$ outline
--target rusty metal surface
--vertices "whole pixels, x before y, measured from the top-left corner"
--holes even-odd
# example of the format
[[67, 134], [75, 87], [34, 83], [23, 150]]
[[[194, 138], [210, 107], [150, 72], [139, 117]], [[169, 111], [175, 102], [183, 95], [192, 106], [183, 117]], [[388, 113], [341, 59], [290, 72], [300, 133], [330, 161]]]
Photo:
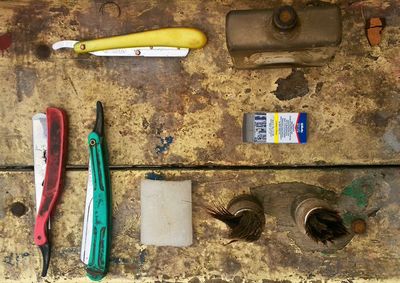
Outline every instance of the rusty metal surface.
[[[108, 5], [99, 13], [102, 1], [0, 1], [0, 34], [10, 31], [13, 37], [12, 45], [0, 57], [0, 135], [0, 166], [32, 165], [31, 130], [30, 119], [34, 113], [43, 112], [48, 105], [64, 107], [70, 116], [70, 138], [69, 165], [86, 165], [86, 137], [94, 121], [95, 101], [100, 100], [104, 102], [111, 161], [112, 165], [162, 165], [181, 164], [191, 166], [209, 164], [230, 165], [369, 164], [398, 163], [400, 152], [399, 123], [400, 23], [397, 13], [400, 1], [339, 1], [343, 16], [343, 41], [339, 51], [332, 62], [321, 68], [266, 70], [234, 70], [225, 45], [225, 14], [233, 9], [273, 7], [282, 1], [234, 1], [230, 0], [184, 1], [117, 1], [121, 10], [121, 16], [114, 5]], [[71, 50], [49, 53], [45, 46], [61, 39], [86, 39], [127, 33], [166, 26], [191, 26], [199, 28], [207, 34], [209, 41], [204, 49], [191, 51], [188, 57], [179, 59], [135, 58], [100, 58], [92, 56], [77, 56]], [[241, 144], [241, 124], [243, 113], [257, 111], [304, 111], [309, 113], [309, 138], [306, 146], [289, 145], [271, 146]], [[364, 19], [371, 16], [386, 17], [387, 23], [380, 47], [370, 47], [364, 32]], [[294, 1], [297, 6], [303, 1]]]
[[[170, 180], [193, 179], [193, 210], [194, 242], [191, 247], [181, 248], [142, 246], [139, 241], [140, 214], [139, 185], [146, 171], [112, 171], [113, 195], [113, 237], [110, 272], [103, 282], [150, 282], [158, 281], [170, 282], [311, 282], [371, 282], [387, 280], [393, 282], [400, 280], [399, 263], [400, 243], [398, 218], [400, 174], [397, 169], [371, 170], [305, 170], [259, 171], [255, 170], [235, 171], [161, 171]], [[208, 216], [202, 206], [217, 200], [227, 202], [233, 197], [256, 187], [285, 182], [297, 182], [321, 187], [338, 194], [347, 186], [367, 177], [375, 184], [379, 181], [380, 186], [374, 186], [368, 206], [379, 205], [379, 209], [367, 218], [367, 233], [356, 235], [346, 247], [334, 253], [311, 252], [301, 248], [293, 239], [291, 223], [282, 224], [282, 219], [266, 213], [267, 222], [261, 238], [256, 243], [228, 243], [226, 226]], [[39, 252], [33, 243], [34, 210], [33, 173], [16, 172], [0, 173], [0, 184], [2, 191], [0, 205], [0, 258], [0, 282], [67, 282], [87, 282], [83, 265], [79, 260], [83, 215], [86, 172], [74, 172], [67, 173], [65, 189], [51, 223], [53, 252], [47, 281], [38, 279], [41, 261]], [[13, 214], [11, 207], [17, 202], [23, 203], [27, 209], [23, 214]]]

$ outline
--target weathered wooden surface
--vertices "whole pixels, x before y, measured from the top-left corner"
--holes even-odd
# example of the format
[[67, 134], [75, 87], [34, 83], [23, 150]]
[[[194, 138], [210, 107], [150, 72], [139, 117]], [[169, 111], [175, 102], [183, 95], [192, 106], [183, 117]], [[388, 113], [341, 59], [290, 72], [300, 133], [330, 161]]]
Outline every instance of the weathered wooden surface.
[[[0, 236], [0, 282], [88, 282], [79, 257], [87, 172], [68, 171], [65, 189], [52, 223], [53, 251], [49, 275], [45, 280], [39, 278], [41, 256], [33, 243], [34, 207], [33, 172], [6, 171], [19, 166], [32, 166], [31, 116], [51, 105], [65, 108], [70, 117], [69, 165], [86, 165], [88, 160], [86, 140], [95, 120], [95, 101], [100, 100], [105, 104], [106, 130], [112, 165], [180, 165], [193, 166], [192, 170], [161, 171], [171, 180], [193, 179], [193, 197], [194, 245], [184, 249], [144, 246], [139, 243], [140, 205], [138, 186], [146, 171], [113, 171], [113, 238], [111, 270], [104, 282], [161, 281], [220, 282], [224, 280], [235, 282], [373, 282], [377, 281], [400, 282], [399, 196], [400, 178], [397, 168], [301, 170], [196, 170], [196, 165], [310, 165], [399, 164], [400, 150], [399, 122], [400, 60], [400, 33], [399, 0], [339, 1], [343, 16], [343, 41], [337, 55], [331, 63], [321, 68], [255, 70], [234, 70], [225, 45], [225, 14], [232, 9], [268, 8], [293, 1], [206, 0], [202, 1], [116, 1], [121, 9], [121, 16], [111, 4], [100, 14], [99, 9], [103, 1], [4, 1], [0, 2], [0, 34], [11, 32], [13, 40], [11, 47], [0, 54]], [[216, 199], [227, 201], [233, 196], [257, 187], [286, 182], [297, 182], [321, 187], [339, 194], [346, 186], [364, 178], [372, 179], [373, 194], [365, 210], [370, 212], [367, 235], [355, 236], [347, 247], [333, 254], [314, 252], [301, 239], [289, 217], [276, 215], [273, 208], [267, 210], [267, 226], [261, 239], [255, 243], [235, 243], [227, 245], [225, 226], [209, 218], [200, 206]], [[202, 29], [210, 40], [204, 49], [191, 51], [188, 57], [179, 59], [135, 58], [102, 58], [91, 56], [77, 56], [71, 50], [54, 52], [47, 59], [44, 47], [62, 39], [87, 39], [146, 30], [166, 26], [192, 26]], [[250, 145], [241, 143], [241, 122], [243, 113], [257, 111], [306, 111], [309, 115], [309, 137], [307, 145]], [[385, 17], [387, 22], [380, 47], [369, 47], [364, 31], [364, 19], [371, 16]], [[278, 81], [299, 90], [300, 95], [294, 98], [292, 92], [277, 93]], [[10, 209], [18, 200], [29, 209], [20, 217], [15, 216]], [[294, 71], [301, 80], [285, 79]], [[162, 144], [166, 137], [172, 137], [172, 143]], [[264, 193], [274, 200], [272, 191]], [[295, 0], [296, 5], [306, 2]]]
[[[32, 164], [31, 118], [34, 113], [42, 112], [50, 105], [64, 107], [70, 116], [69, 165], [85, 165], [87, 161], [86, 137], [94, 121], [95, 100], [101, 100], [105, 104], [111, 163], [115, 165], [160, 165], [173, 164], [194, 165], [209, 164], [232, 165], [367, 164], [398, 163], [400, 155], [399, 120], [400, 33], [398, 11], [400, 1], [340, 1], [343, 17], [343, 42], [334, 60], [325, 67], [303, 69], [305, 80], [285, 82], [290, 86], [302, 90], [300, 96], [292, 98], [293, 92], [276, 94], [277, 80], [286, 78], [293, 71], [286, 69], [245, 71], [233, 69], [225, 44], [225, 14], [232, 9], [269, 8], [278, 5], [282, 1], [223, 1], [116, 1], [121, 8], [120, 18], [111, 4], [102, 15], [99, 11], [102, 1], [0, 1], [0, 33], [12, 32], [13, 44], [0, 58], [0, 166]], [[48, 59], [38, 59], [37, 48], [42, 44], [49, 45], [61, 39], [86, 39], [127, 33], [167, 26], [191, 26], [200, 28], [207, 34], [209, 41], [205, 48], [191, 51], [188, 57], [183, 59], [129, 58], [100, 58], [93, 56], [77, 56], [71, 50], [53, 52]], [[250, 145], [241, 143], [241, 124], [243, 113], [258, 111], [304, 111], [309, 113], [309, 137], [307, 145]], [[363, 16], [384, 16], [387, 22], [380, 47], [371, 48], [365, 36]], [[173, 137], [172, 144], [163, 147], [160, 138]]]
[[[370, 170], [295, 170], [269, 171], [245, 170], [240, 172], [232, 171], [162, 171], [169, 180], [193, 179], [193, 210], [194, 244], [187, 248], [178, 248], [143, 246], [139, 242], [140, 212], [139, 187], [140, 181], [145, 175], [145, 171], [112, 171], [113, 199], [113, 239], [110, 272], [103, 282], [131, 282], [135, 279], [143, 281], [183, 282], [190, 281], [224, 282], [216, 279], [237, 282], [340, 282], [388, 281], [398, 282], [400, 275], [400, 242], [398, 217], [400, 193], [400, 172], [396, 169]], [[294, 242], [289, 232], [291, 224], [281, 225], [279, 218], [267, 214], [267, 224], [261, 239], [254, 243], [233, 243], [228, 245], [226, 226], [208, 217], [202, 206], [218, 199], [224, 202], [241, 193], [248, 192], [255, 187], [284, 182], [297, 182], [321, 187], [339, 194], [348, 185], [367, 177], [375, 183], [368, 207], [379, 210], [367, 219], [368, 229], [366, 234], [357, 236], [343, 249], [332, 254], [304, 251]], [[2, 172], [0, 176], [1, 197], [0, 218], [0, 248], [1, 254], [0, 275], [1, 281], [20, 282], [65, 282], [87, 282], [83, 266], [79, 260], [86, 181], [86, 172], [68, 172], [65, 189], [51, 224], [53, 252], [47, 281], [40, 280], [38, 276], [41, 266], [41, 256], [32, 239], [34, 216], [33, 175], [28, 172]], [[19, 218], [9, 210], [16, 201], [24, 203], [29, 210]]]

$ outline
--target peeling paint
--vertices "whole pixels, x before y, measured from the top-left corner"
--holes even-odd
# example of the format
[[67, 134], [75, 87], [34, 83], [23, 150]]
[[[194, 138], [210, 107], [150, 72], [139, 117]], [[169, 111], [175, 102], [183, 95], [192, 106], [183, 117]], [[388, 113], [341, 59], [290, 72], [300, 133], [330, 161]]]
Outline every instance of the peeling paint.
[[167, 153], [169, 149], [171, 144], [173, 143], [174, 139], [172, 136], [168, 136], [164, 138], [162, 138], [161, 136], [160, 141], [161, 144], [156, 146], [155, 148], [155, 152], [158, 154], [165, 154]]
[[[303, 71], [299, 70], [293, 69], [291, 74], [286, 78], [281, 78], [276, 81], [276, 83], [278, 86], [274, 93], [278, 99], [283, 100], [289, 100], [297, 97], [301, 97], [306, 95], [309, 91], [308, 82], [305, 77]], [[321, 87], [322, 89], [322, 84]]]

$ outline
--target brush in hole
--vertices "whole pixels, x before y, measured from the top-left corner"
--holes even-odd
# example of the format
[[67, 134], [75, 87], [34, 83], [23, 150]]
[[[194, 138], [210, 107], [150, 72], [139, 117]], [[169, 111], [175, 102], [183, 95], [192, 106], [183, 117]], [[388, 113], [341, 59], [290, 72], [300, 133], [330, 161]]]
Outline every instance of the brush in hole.
[[313, 240], [318, 243], [320, 242], [326, 245], [328, 242], [332, 242], [348, 234], [347, 228], [343, 225], [343, 220], [338, 211], [334, 209], [326, 202], [317, 198], [307, 198], [298, 204], [295, 210], [294, 217], [296, 223], [302, 232], [309, 236]]
[[240, 240], [249, 242], [253, 242], [259, 239], [265, 226], [265, 216], [262, 204], [254, 195], [245, 194], [233, 198], [226, 207], [222, 205], [215, 205], [212, 207], [207, 207], [208, 212], [212, 217], [225, 223], [230, 229], [229, 237], [232, 241], [236, 241]]

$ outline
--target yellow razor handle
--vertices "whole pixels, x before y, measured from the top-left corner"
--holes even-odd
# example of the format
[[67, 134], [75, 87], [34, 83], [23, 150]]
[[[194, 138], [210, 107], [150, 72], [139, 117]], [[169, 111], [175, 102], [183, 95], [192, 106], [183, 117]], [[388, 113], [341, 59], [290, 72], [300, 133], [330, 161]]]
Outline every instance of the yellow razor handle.
[[162, 46], [165, 47], [188, 48], [192, 49], [201, 48], [206, 44], [207, 40], [206, 35], [200, 30], [193, 28], [164, 28], [160, 29], [135, 33], [131, 34], [98, 39], [79, 42], [74, 45], [74, 51], [77, 53], [85, 53], [113, 49], [139, 47], [158, 47]]

